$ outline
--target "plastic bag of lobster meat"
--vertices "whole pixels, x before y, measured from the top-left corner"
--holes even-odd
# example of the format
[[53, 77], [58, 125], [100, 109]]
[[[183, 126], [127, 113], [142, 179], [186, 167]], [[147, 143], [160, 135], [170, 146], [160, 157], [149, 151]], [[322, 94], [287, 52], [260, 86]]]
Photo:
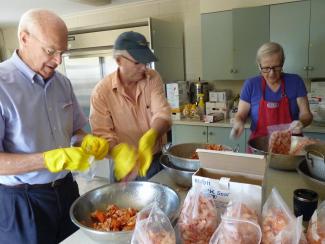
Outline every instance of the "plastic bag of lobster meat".
[[307, 237], [308, 243], [313, 244], [324, 244], [325, 242], [325, 201], [323, 201], [315, 211], [310, 219], [307, 233]]
[[141, 210], [137, 215], [136, 224], [134, 232], [132, 236], [131, 244], [176, 244], [176, 238], [174, 230], [167, 215], [161, 210], [156, 202]]
[[181, 241], [185, 244], [208, 244], [211, 237], [218, 225], [218, 215], [217, 210], [215, 207], [213, 198], [209, 195], [205, 193], [202, 189], [200, 185], [194, 185], [190, 190], [187, 195], [184, 201], [177, 225], [178, 230]]
[[302, 221], [301, 217], [297, 218], [293, 215], [291, 211], [277, 190], [273, 188], [271, 193], [265, 203], [263, 207], [262, 214], [262, 244], [303, 244], [307, 243], [303, 232]]
[[252, 197], [248, 192], [240, 192], [240, 194], [236, 194], [229, 203], [227, 207], [226, 212], [222, 215], [220, 224], [215, 232], [212, 237], [209, 244], [221, 244], [225, 243], [230, 244], [259, 244], [262, 238], [262, 234], [261, 229], [259, 224], [260, 202], [257, 198]]
[[285, 155], [289, 154], [291, 146], [291, 136], [292, 134], [290, 128], [289, 130], [290, 124], [282, 124], [278, 125], [268, 126], [269, 139], [269, 143], [268, 152], [270, 152], [278, 154], [285, 154]]

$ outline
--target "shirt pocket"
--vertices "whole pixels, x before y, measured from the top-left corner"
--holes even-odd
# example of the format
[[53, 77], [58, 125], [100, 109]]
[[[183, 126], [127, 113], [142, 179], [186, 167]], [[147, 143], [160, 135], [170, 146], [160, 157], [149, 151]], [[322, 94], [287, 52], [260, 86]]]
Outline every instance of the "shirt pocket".
[[73, 130], [73, 102], [68, 100], [69, 101], [63, 101], [59, 102], [59, 112], [58, 116], [60, 120], [60, 121], [57, 122], [62, 124], [62, 128], [66, 133], [71, 134]]

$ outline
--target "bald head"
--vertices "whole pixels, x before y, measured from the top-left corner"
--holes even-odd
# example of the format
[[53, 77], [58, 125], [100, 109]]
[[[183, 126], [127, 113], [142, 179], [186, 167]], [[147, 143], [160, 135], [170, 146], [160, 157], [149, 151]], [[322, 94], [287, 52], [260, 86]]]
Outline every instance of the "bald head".
[[18, 29], [19, 48], [17, 52], [19, 56], [31, 69], [39, 74], [46, 79], [53, 75], [57, 66], [62, 63], [62, 53], [67, 50], [67, 42], [68, 32], [67, 27], [63, 20], [56, 14], [50, 11], [42, 9], [32, 9], [23, 14], [20, 21]]
[[[18, 28], [18, 38], [21, 32], [31, 33], [35, 35], [39, 35], [40, 34], [46, 36], [52, 35], [58, 39], [62, 38], [66, 38], [68, 31], [66, 25], [62, 19], [57, 15], [49, 10], [41, 9], [31, 9], [23, 14], [20, 20]], [[52, 34], [55, 33], [55, 35]]]

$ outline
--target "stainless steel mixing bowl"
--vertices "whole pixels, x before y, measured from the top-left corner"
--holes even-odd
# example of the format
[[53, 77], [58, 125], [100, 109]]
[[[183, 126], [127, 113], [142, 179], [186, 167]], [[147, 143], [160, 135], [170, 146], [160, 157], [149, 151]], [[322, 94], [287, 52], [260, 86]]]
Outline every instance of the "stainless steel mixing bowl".
[[[304, 154], [300, 155], [290, 155], [278, 154], [270, 153], [268, 152], [269, 146], [269, 137], [267, 136], [262, 136], [264, 137], [259, 137], [252, 139], [249, 140], [248, 143], [249, 148], [251, 149], [253, 153], [263, 155], [267, 155], [267, 158], [268, 164], [271, 168], [283, 170], [296, 170], [296, 168], [300, 162], [302, 162], [305, 158]], [[291, 139], [291, 148], [294, 148], [302, 137], [292, 136]]]
[[[206, 149], [207, 144], [197, 143], [185, 143], [181, 144], [176, 144], [169, 147], [166, 154], [167, 154], [171, 163], [180, 168], [190, 170], [196, 170], [200, 167], [200, 163], [199, 159], [191, 159], [193, 152], [195, 152], [197, 148], [202, 149]], [[232, 151], [232, 147], [224, 146], [225, 150]]]
[[311, 189], [315, 191], [319, 194], [321, 200], [324, 200], [325, 198], [325, 181], [322, 181], [313, 177], [310, 172], [308, 168], [307, 162], [308, 161], [304, 160], [298, 165], [297, 170], [298, 172], [301, 176], [304, 181], [308, 186]]
[[76, 200], [70, 208], [70, 217], [73, 223], [77, 225], [84, 233], [94, 240], [104, 243], [130, 243], [133, 231], [129, 231], [109, 232], [96, 230], [90, 227], [92, 222], [90, 216], [91, 212], [98, 210], [105, 210], [108, 204], [115, 204], [122, 208], [132, 207], [140, 210], [150, 204], [156, 199], [160, 208], [165, 212], [172, 222], [176, 220], [180, 203], [180, 199], [177, 193], [167, 186], [161, 184], [150, 182], [145, 182], [137, 181], [139, 182], [118, 183], [106, 185], [87, 192]]
[[192, 183], [192, 176], [195, 172], [195, 170], [188, 170], [180, 168], [176, 166], [169, 161], [169, 159], [168, 155], [162, 155], [160, 158], [160, 162], [161, 164], [167, 172], [171, 180], [175, 182], [178, 185], [184, 187], [191, 187]]

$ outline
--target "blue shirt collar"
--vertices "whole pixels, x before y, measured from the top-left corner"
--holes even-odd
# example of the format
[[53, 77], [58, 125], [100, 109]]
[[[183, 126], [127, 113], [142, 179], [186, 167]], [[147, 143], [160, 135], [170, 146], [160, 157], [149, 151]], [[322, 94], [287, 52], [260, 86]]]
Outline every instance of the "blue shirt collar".
[[37, 82], [36, 83], [41, 85], [44, 86], [45, 82], [42, 76], [41, 76], [35, 72], [19, 57], [17, 53], [18, 50], [15, 50], [12, 56], [12, 61], [18, 69], [27, 79], [33, 83]]

